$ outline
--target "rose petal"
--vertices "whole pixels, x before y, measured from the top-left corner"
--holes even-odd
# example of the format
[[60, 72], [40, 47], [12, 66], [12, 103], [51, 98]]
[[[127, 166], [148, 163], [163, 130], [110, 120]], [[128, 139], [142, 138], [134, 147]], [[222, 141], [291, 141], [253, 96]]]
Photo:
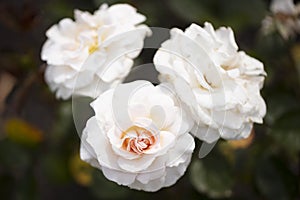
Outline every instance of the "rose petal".
[[176, 183], [180, 177], [184, 174], [189, 164], [191, 159], [191, 155], [189, 155], [185, 161], [181, 163], [177, 166], [171, 167], [167, 167], [166, 169], [166, 173], [164, 186], [167, 187], [168, 187]]
[[96, 117], [91, 117], [87, 122], [86, 128], [85, 128], [83, 132], [87, 132], [83, 134], [87, 134], [86, 142], [92, 147], [95, 152], [96, 153], [99, 164], [102, 166], [114, 169], [119, 169], [118, 165], [117, 164], [117, 157], [112, 150], [109, 145], [107, 138], [105, 137], [105, 133], [100, 129]]
[[126, 172], [128, 171], [115, 170], [110, 168], [104, 167], [102, 167], [102, 171], [105, 177], [110, 180], [122, 185], [128, 185], [133, 183], [136, 177], [136, 174], [130, 173]]
[[134, 173], [136, 172], [140, 172], [146, 169], [151, 165], [155, 158], [155, 156], [153, 155], [149, 155], [143, 154], [145, 155], [141, 155], [139, 158], [131, 160], [125, 158], [119, 157], [117, 161], [117, 163], [120, 167], [122, 169], [126, 171]]
[[165, 175], [165, 161], [164, 157], [160, 156], [162, 157], [157, 157], [153, 162], [145, 171], [141, 172], [137, 175], [137, 180], [142, 183], [144, 184], [148, 184], [151, 180], [159, 179], [161, 177]]
[[191, 133], [201, 140], [202, 140], [208, 143], [211, 143], [219, 139], [220, 137], [219, 131], [216, 129], [212, 127], [197, 125], [195, 125], [191, 131]]
[[161, 177], [148, 182], [147, 184], [144, 184], [138, 181], [136, 181], [133, 183], [129, 185], [128, 186], [133, 189], [142, 190], [149, 192], [155, 192], [162, 188], [163, 187], [164, 187], [165, 176], [163, 176]]
[[178, 138], [174, 147], [175, 148], [170, 149], [170, 150], [167, 155], [168, 159], [167, 158], [166, 166], [169, 167], [177, 166], [181, 163], [185, 162], [188, 156], [190, 156], [193, 151], [195, 147], [195, 145], [194, 138], [189, 134], [183, 134]]

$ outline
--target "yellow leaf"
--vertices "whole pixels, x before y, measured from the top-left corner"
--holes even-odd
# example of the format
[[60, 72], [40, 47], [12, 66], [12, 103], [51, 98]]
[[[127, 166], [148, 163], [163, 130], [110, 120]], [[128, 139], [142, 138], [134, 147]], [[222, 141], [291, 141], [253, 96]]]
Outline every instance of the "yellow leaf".
[[11, 140], [17, 143], [28, 145], [33, 145], [37, 144], [42, 141], [43, 137], [42, 131], [27, 122], [21, 119], [15, 118], [13, 118], [6, 121], [4, 127], [7, 137]]
[[83, 186], [88, 186], [90, 185], [92, 181], [92, 177], [91, 172], [92, 174], [92, 169], [89, 164], [88, 164], [81, 160], [78, 154], [74, 154], [70, 159], [70, 170], [73, 177], [75, 181], [79, 184]]
[[252, 142], [254, 138], [254, 129], [252, 129], [252, 131], [248, 138], [244, 139], [236, 140], [229, 140], [228, 143], [231, 148], [236, 149], [243, 149], [248, 147]]

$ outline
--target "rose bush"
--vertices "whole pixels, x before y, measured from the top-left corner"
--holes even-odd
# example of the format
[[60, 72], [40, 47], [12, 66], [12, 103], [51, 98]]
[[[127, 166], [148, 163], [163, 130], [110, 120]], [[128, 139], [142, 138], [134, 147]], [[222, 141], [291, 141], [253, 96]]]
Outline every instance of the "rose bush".
[[91, 105], [95, 113], [88, 121], [81, 137], [81, 147], [80, 151], [81, 159], [102, 170], [105, 177], [119, 184], [128, 186], [135, 189], [149, 191], [156, 191], [163, 187], [169, 186], [175, 183], [184, 173], [190, 162], [191, 156], [195, 145], [193, 137], [188, 132], [192, 126], [191, 121], [185, 114], [181, 108], [180, 103], [176, 101], [174, 94], [164, 85], [153, 86], [150, 82], [144, 81], [136, 81], [129, 83], [120, 85], [101, 94]]
[[129, 72], [133, 64], [133, 59], [138, 56], [142, 48], [145, 37], [151, 33], [150, 29], [145, 25], [140, 25], [146, 17], [136, 12], [135, 8], [127, 4], [118, 4], [108, 7], [105, 3], [93, 14], [77, 10], [74, 13], [75, 17], [74, 21], [68, 18], [61, 20], [58, 25], [54, 25], [46, 32], [47, 40], [42, 48], [41, 57], [48, 65], [45, 74], [45, 79], [52, 91], [56, 91], [56, 98], [69, 99], [72, 94], [95, 97], [107, 89], [113, 87], [121, 82]]
[[184, 103], [195, 121], [195, 125], [192, 131], [195, 136], [204, 141], [211, 143], [221, 137], [227, 139], [234, 139], [245, 138], [249, 136], [254, 122], [261, 123], [266, 111], [265, 103], [260, 94], [260, 90], [263, 84], [265, 72], [261, 62], [249, 56], [242, 51], [238, 51], [238, 47], [235, 41], [233, 31], [229, 28], [222, 27], [216, 30], [213, 27], [210, 23], [205, 23], [203, 28], [195, 24], [193, 24], [189, 27], [184, 32], [176, 28], [171, 30], [171, 38], [163, 43], [161, 47], [154, 56], [154, 63], [156, 68], [160, 73], [160, 80], [163, 82], [168, 82], [172, 84], [180, 98]]

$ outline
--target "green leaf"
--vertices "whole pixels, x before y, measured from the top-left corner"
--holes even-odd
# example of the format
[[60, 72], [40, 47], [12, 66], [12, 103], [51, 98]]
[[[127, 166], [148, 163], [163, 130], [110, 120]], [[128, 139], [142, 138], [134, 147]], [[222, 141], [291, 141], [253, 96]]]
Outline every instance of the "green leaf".
[[268, 123], [269, 124], [274, 124], [278, 118], [280, 118], [282, 114], [287, 113], [285, 112], [291, 111], [299, 107], [299, 103], [296, 98], [292, 95], [286, 92], [282, 92], [278, 91], [277, 92], [273, 94], [269, 94], [267, 100], [266, 98], [267, 108], [267, 113], [265, 119]]
[[12, 197], [14, 193], [14, 180], [13, 176], [6, 174], [0, 174], [0, 189], [1, 199], [12, 199]]
[[49, 134], [48, 139], [50, 141], [51, 145], [55, 146], [55, 148], [61, 145], [65, 138], [71, 135], [69, 134], [76, 134], [75, 132], [73, 133], [70, 131], [73, 127], [72, 107], [72, 103], [68, 101], [60, 104], [58, 108], [57, 115], [54, 125], [51, 131], [51, 134]]
[[298, 163], [290, 160], [282, 159], [282, 155], [281, 157], [280, 155], [274, 159], [274, 164], [279, 173], [282, 178], [283, 183], [289, 195], [289, 199], [294, 199], [300, 194], [299, 191], [300, 190], [299, 185], [299, 177], [297, 176], [297, 172], [293, 170], [292, 172], [291, 168], [292, 168], [296, 169]]
[[190, 170], [190, 180], [193, 185], [199, 192], [207, 194], [209, 197], [216, 198], [227, 197], [231, 196], [232, 191], [231, 190], [234, 182], [233, 177], [230, 166], [226, 159], [220, 155], [216, 156], [211, 155], [203, 159], [197, 159], [192, 162]]
[[261, 194], [266, 197], [266, 199], [286, 200], [290, 198], [288, 198], [288, 194], [283, 182], [282, 178], [281, 178], [278, 170], [274, 165], [269, 158], [265, 157], [260, 161], [259, 162], [256, 168], [255, 182]]
[[51, 181], [54, 183], [58, 184], [62, 184], [66, 183], [71, 180], [71, 176], [69, 171], [68, 162], [68, 161], [65, 156], [57, 153], [52, 153], [54, 154], [46, 155], [42, 160], [43, 174]]
[[[225, 1], [219, 0], [220, 1], [202, 0], [203, 1], [195, 0], [174, 0], [170, 2], [170, 7], [181, 17], [187, 21], [191, 22], [202, 23], [205, 21], [210, 21], [214, 23], [216, 27], [222, 25], [231, 26], [235, 30], [239, 30], [248, 26], [253, 25], [260, 26], [261, 21], [265, 15], [266, 11], [266, 7], [264, 3], [260, 0], [254, 0], [250, 1], [246, 0], [229, 0]], [[255, 10], [255, 14], [253, 14], [253, 10]]]
[[29, 170], [22, 179], [18, 181], [15, 193], [16, 199], [25, 200], [34, 200], [38, 199], [37, 186], [37, 184], [34, 176], [32, 172]]
[[205, 20], [205, 19], [209, 19], [213, 21], [214, 17], [212, 13], [210, 11], [207, 4], [209, 4], [209, 1], [205, 0], [201, 2], [200, 2], [196, 0], [184, 0], [186, 1], [178, 0], [174, 0], [172, 1], [168, 1], [170, 2], [169, 4], [172, 10], [173, 10], [181, 17], [187, 21], [202, 22], [206, 21]]
[[86, 123], [90, 117], [91, 118], [94, 114], [94, 112], [90, 104], [93, 100], [92, 98], [86, 97], [74, 97], [76, 96], [72, 97], [72, 112], [74, 123], [75, 126], [78, 134], [81, 138], [81, 134], [86, 125]]
[[[258, 0], [231, 0], [223, 1], [221, 0], [217, 3], [220, 13], [219, 15], [222, 25], [223, 23], [234, 28], [235, 30], [244, 28], [251, 25], [260, 26], [262, 20], [265, 16], [266, 12], [266, 7], [263, 2], [264, 1]], [[253, 12], [255, 9], [255, 15]]]
[[114, 4], [121, 3], [123, 2], [119, 0], [104, 0], [106, 1], [100, 0], [93, 0], [94, 4], [97, 6], [99, 6], [105, 3], [107, 3], [109, 6]]
[[277, 120], [272, 128], [271, 135], [277, 142], [280, 146], [284, 147], [288, 152], [297, 153], [300, 149], [300, 110], [296, 110], [294, 111], [288, 112], [284, 114]]
[[47, 15], [46, 21], [47, 20], [49, 24], [53, 24], [56, 23], [63, 18], [64, 18], [68, 17], [73, 18], [73, 10], [72, 6], [65, 1], [62, 1], [54, 0], [52, 1], [47, 3], [44, 7], [45, 11], [44, 11]]
[[128, 187], [118, 185], [115, 183], [105, 178], [101, 171], [94, 169], [93, 172], [93, 182], [90, 188], [94, 194], [94, 195], [100, 199], [120, 199], [118, 198], [126, 199], [127, 195], [128, 197], [131, 191]]
[[21, 146], [8, 140], [4, 140], [0, 141], [0, 163], [1, 167], [9, 169], [7, 170], [12, 170], [12, 172], [21, 171], [22, 171], [27, 168], [30, 164], [31, 160], [31, 155], [28, 149], [24, 148]]

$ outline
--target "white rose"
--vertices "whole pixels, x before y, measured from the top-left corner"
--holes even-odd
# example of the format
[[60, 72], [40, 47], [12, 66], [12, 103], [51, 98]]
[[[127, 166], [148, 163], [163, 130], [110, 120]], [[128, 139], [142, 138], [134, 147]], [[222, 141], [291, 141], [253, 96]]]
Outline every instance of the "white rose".
[[271, 1], [270, 10], [274, 13], [282, 13], [288, 15], [293, 15], [297, 13], [297, 10], [293, 1], [294, 0], [273, 0]]
[[[300, 33], [300, 17], [299, 19], [300, 13], [300, 3], [294, 4], [293, 0], [273, 0], [270, 5], [270, 9], [273, 14], [273, 25], [274, 23], [282, 37], [285, 39], [287, 39], [291, 37], [295, 37], [296, 35]], [[263, 26], [267, 26], [266, 21], [264, 21]], [[263, 27], [263, 28], [267, 28], [269, 27]], [[267, 17], [266, 20], [268, 19]]]
[[99, 96], [91, 105], [95, 112], [95, 116], [91, 117], [88, 121], [81, 137], [81, 147], [80, 151], [81, 159], [102, 170], [106, 178], [119, 184], [128, 186], [135, 189], [149, 191], [156, 191], [163, 187], [173, 185], [184, 173], [190, 161], [193, 150], [195, 145], [193, 137], [188, 132], [191, 127], [190, 120], [185, 116], [176, 100], [167, 88], [162, 85], [154, 86], [149, 82], [145, 81], [137, 81], [119, 85], [114, 89], [110, 89]]
[[126, 4], [117, 4], [109, 7], [104, 3], [93, 15], [87, 12], [75, 10], [75, 21], [67, 18], [62, 20], [56, 25], [52, 26], [46, 33], [48, 39], [43, 46], [41, 54], [42, 60], [46, 61], [48, 65], [45, 74], [45, 78], [52, 91], [56, 91], [57, 98], [69, 99], [72, 94], [95, 97], [107, 89], [113, 87], [121, 82], [128, 74], [133, 64], [133, 59], [138, 56], [142, 48], [145, 37], [151, 33], [150, 29], [146, 25], [138, 25], [145, 20], [144, 16], [136, 12], [136, 9]]
[[171, 30], [171, 38], [162, 44], [161, 48], [157, 52], [154, 58], [154, 63], [157, 69], [160, 73], [160, 81], [171, 83], [182, 100], [187, 106], [196, 124], [192, 131], [195, 136], [204, 141], [211, 143], [221, 137], [225, 139], [233, 139], [246, 138], [250, 133], [254, 122], [261, 123], [266, 111], [266, 106], [260, 94], [260, 90], [263, 84], [265, 71], [261, 62], [247, 55], [243, 52], [239, 51], [234, 39], [234, 35], [231, 29], [222, 27], [215, 31], [210, 23], [205, 23], [204, 29], [197, 25], [193, 24], [184, 32], [176, 28]]

